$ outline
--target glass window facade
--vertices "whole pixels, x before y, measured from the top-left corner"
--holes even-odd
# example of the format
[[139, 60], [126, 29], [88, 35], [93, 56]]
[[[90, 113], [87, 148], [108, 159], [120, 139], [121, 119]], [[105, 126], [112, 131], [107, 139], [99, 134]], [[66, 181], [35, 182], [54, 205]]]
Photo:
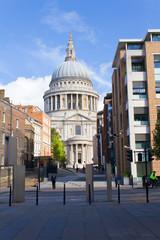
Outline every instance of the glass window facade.
[[152, 37], [152, 41], [157, 42], [158, 41], [159, 43], [160, 39], [160, 34], [153, 34]]
[[134, 114], [134, 125], [148, 125], [148, 114]]
[[128, 44], [128, 50], [135, 50], [142, 49], [143, 44], [142, 46], [142, 44], [137, 44], [131, 43], [133, 44]]
[[143, 81], [143, 82], [136, 81], [138, 82], [133, 82], [133, 98], [136, 99], [142, 99], [147, 97], [146, 92], [146, 82]]
[[149, 141], [136, 141], [136, 149], [147, 148], [151, 147], [150, 146], [150, 145]]
[[160, 55], [154, 55], [154, 70], [155, 82], [155, 86], [156, 98], [160, 98]]
[[139, 60], [135, 61], [137, 60], [132, 60], [132, 72], [140, 72], [145, 71], [145, 67], [144, 62], [143, 60]]

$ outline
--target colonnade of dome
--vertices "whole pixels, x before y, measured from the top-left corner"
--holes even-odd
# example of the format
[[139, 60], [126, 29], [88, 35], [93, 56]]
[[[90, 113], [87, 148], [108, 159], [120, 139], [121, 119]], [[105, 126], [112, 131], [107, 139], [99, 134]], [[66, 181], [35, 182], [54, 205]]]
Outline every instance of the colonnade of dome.
[[54, 95], [50, 96], [45, 99], [45, 112], [47, 112], [59, 110], [64, 110], [69, 109], [67, 110], [77, 109], [84, 110], [97, 111], [97, 97], [83, 93], [84, 94], [76, 93], [63, 93], [59, 94], [54, 93]]

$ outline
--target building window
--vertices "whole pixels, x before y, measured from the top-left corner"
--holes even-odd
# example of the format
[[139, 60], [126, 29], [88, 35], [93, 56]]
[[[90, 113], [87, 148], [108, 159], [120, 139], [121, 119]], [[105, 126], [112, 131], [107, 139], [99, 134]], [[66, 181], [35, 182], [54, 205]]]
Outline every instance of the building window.
[[29, 138], [25, 137], [25, 146], [24, 147], [25, 153], [28, 153], [28, 139]]
[[150, 146], [150, 134], [135, 134], [135, 141], [136, 149], [147, 148], [151, 147]]
[[149, 141], [136, 141], [136, 149], [147, 148], [151, 147], [150, 146]]
[[81, 135], [81, 126], [75, 126], [75, 134], [77, 135]]
[[60, 95], [57, 95], [57, 110], [61, 109], [60, 108]]
[[16, 119], [16, 128], [19, 128], [19, 121], [20, 120]]
[[159, 43], [160, 39], [160, 34], [153, 34], [152, 37], [152, 41], [157, 42], [158, 41]]
[[159, 122], [160, 118], [160, 106], [157, 106], [157, 119]]
[[148, 125], [148, 114], [134, 114], [134, 125], [137, 125], [135, 126], [140, 125]]
[[128, 44], [128, 50], [135, 50], [142, 49], [142, 46], [144, 45], [140, 44]]
[[160, 98], [160, 55], [154, 55], [154, 70], [155, 82], [155, 86], [156, 98]]
[[28, 108], [24, 108], [24, 112], [27, 113], [28, 113]]
[[5, 113], [3, 111], [2, 118], [2, 123], [5, 123]]
[[144, 60], [142, 59], [132, 59], [132, 72], [140, 72], [145, 71], [145, 67]]
[[142, 81], [144, 82], [140, 82], [138, 81], [136, 82], [137, 81], [133, 82], [133, 99], [145, 99], [147, 97], [146, 92], [146, 82]]
[[156, 81], [155, 84], [156, 98], [160, 98], [160, 81]]
[[160, 68], [160, 55], [154, 55], [154, 68]]
[[71, 94], [67, 94], [67, 103], [68, 109], [71, 109]]

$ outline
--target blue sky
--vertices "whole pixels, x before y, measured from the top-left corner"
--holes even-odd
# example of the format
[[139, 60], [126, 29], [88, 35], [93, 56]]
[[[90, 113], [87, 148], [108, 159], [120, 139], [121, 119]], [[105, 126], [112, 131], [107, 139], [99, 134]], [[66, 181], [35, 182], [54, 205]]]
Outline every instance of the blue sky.
[[160, 29], [159, 13], [160, 5], [160, 0], [117, 0], [113, 1], [105, 0], [54, 0], [15, 0], [0, 0], [0, 88], [6, 89], [6, 96], [10, 97], [14, 104], [32, 104], [37, 105], [43, 109], [43, 92], [49, 89], [49, 83], [54, 70], [57, 65], [63, 62], [65, 57], [67, 44], [69, 39], [69, 33], [71, 30], [77, 60], [86, 65], [95, 89], [99, 94], [101, 103], [103, 97], [106, 93], [111, 91], [111, 80], [112, 70], [111, 66], [119, 39], [140, 38], [144, 38], [148, 29]]

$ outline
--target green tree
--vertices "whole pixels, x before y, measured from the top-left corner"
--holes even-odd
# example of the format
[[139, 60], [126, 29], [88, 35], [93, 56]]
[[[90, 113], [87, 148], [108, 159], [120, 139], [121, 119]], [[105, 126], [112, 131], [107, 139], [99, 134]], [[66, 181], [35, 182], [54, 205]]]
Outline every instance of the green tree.
[[60, 164], [64, 165], [65, 162], [66, 164], [66, 158], [65, 145], [63, 140], [62, 142], [59, 138], [59, 135], [55, 128], [52, 128], [51, 131], [51, 152], [53, 153], [54, 157]]
[[159, 160], [160, 158], [160, 113], [158, 113], [158, 119], [156, 125], [155, 124], [155, 129], [153, 131], [153, 143], [152, 152]]

